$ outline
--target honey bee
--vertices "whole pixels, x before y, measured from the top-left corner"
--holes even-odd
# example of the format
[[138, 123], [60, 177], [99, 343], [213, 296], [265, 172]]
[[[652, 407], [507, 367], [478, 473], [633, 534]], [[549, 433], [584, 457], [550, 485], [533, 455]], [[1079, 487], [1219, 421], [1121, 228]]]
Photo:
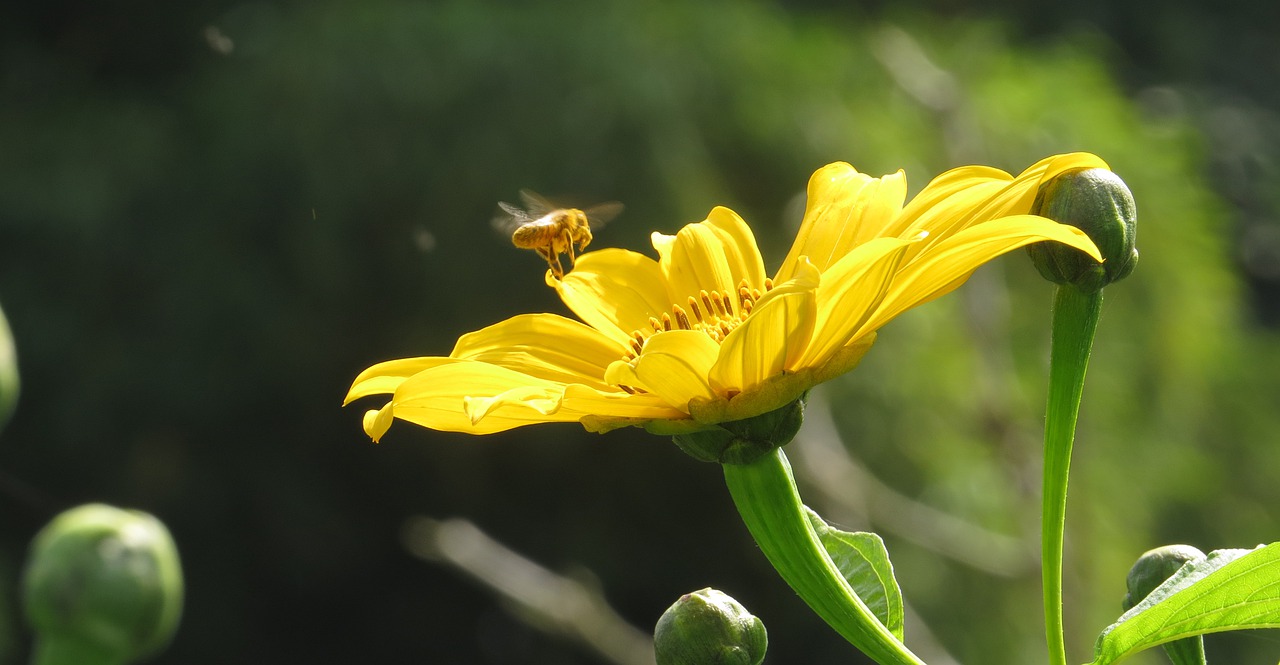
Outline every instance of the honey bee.
[[529, 190], [520, 190], [524, 208], [505, 202], [498, 203], [501, 213], [493, 222], [497, 228], [511, 231], [511, 240], [516, 247], [535, 250], [548, 264], [556, 280], [563, 278], [565, 272], [560, 260], [560, 254], [567, 254], [571, 270], [576, 260], [575, 245], [577, 253], [582, 252], [592, 240], [591, 223], [602, 224], [617, 215], [622, 209], [622, 203], [612, 202], [590, 207], [585, 210], [574, 208], [557, 208], [539, 195]]

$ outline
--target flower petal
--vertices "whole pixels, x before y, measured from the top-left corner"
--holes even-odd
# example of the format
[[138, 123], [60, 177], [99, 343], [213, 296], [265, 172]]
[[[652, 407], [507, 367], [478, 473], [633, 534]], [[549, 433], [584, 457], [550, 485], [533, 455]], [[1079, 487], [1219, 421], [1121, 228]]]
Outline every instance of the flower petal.
[[657, 262], [641, 254], [625, 250], [611, 248], [586, 253], [578, 257], [574, 269], [558, 281], [548, 277], [548, 283], [555, 288], [566, 305], [585, 322], [618, 343], [627, 344], [633, 330], [649, 330], [649, 318], [667, 312], [670, 307], [662, 273]]
[[[659, 263], [667, 284], [667, 298], [669, 303], [682, 304], [690, 296], [696, 297], [702, 290], [736, 294], [742, 280], [757, 288], [763, 285], [764, 273], [763, 262], [751, 231], [736, 213], [724, 207], [718, 207], [712, 210], [705, 221], [686, 225], [674, 236], [653, 233], [653, 243], [660, 256]], [[736, 307], [736, 298], [730, 298], [731, 303]]]
[[906, 193], [906, 181], [902, 171], [876, 179], [858, 172], [847, 163], [837, 162], [818, 169], [811, 178], [808, 186], [806, 211], [795, 241], [774, 280], [780, 282], [793, 278], [797, 272], [800, 257], [807, 257], [820, 271], [824, 271], [857, 245], [883, 234], [884, 230], [899, 215]]
[[417, 357], [387, 361], [373, 365], [362, 372], [355, 378], [343, 403], [344, 406], [359, 398], [377, 394], [391, 394], [406, 379], [420, 372], [442, 364], [452, 362], [450, 358], [438, 357]]
[[876, 330], [901, 312], [945, 294], [961, 285], [976, 268], [1002, 254], [1026, 245], [1042, 241], [1056, 241], [1081, 250], [1101, 261], [1097, 248], [1085, 234], [1077, 228], [1032, 215], [1017, 215], [987, 222], [961, 231], [939, 243], [912, 263], [902, 267], [878, 310], [862, 327], [862, 332]]
[[561, 383], [580, 383], [604, 390], [611, 390], [603, 379], [607, 366], [627, 352], [627, 348], [597, 330], [576, 321], [552, 314], [525, 314], [460, 337], [450, 357], [475, 360], [512, 369], [536, 377]]
[[794, 278], [777, 286], [757, 302], [744, 322], [729, 333], [720, 345], [719, 356], [710, 372], [710, 382], [718, 394], [730, 396], [750, 390], [769, 378], [795, 368], [810, 340], [816, 318], [815, 291], [820, 283], [820, 272], [806, 260], [800, 260]]
[[720, 349], [719, 345], [704, 332], [696, 330], [673, 330], [656, 334], [647, 340], [641, 354], [632, 364], [637, 387], [662, 398], [664, 402], [686, 413], [690, 401], [696, 398], [711, 399], [715, 396], [707, 377]]
[[879, 238], [857, 247], [824, 273], [816, 293], [817, 303], [817, 319], [813, 339], [799, 364], [802, 368], [822, 366], [850, 342], [879, 305], [890, 287], [903, 256], [914, 241], [895, 238]]
[[363, 428], [367, 435], [376, 443], [383, 437], [390, 427], [394, 418], [392, 403], [389, 402], [380, 409], [367, 411], [363, 418]]

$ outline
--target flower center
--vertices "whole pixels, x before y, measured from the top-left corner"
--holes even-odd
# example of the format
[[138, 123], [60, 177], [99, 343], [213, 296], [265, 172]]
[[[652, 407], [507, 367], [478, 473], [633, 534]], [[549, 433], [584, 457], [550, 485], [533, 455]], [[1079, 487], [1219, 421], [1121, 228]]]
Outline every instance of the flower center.
[[685, 305], [673, 304], [671, 313], [662, 313], [660, 317], [650, 316], [648, 328], [635, 330], [631, 333], [630, 348], [623, 358], [629, 362], [640, 356], [647, 339], [658, 333], [674, 330], [700, 330], [719, 343], [746, 319], [754, 307], [755, 302], [775, 287], [772, 279], [765, 278], [762, 290], [752, 287], [745, 279], [739, 283], [736, 294], [730, 291], [701, 291], [695, 296], [689, 296]]

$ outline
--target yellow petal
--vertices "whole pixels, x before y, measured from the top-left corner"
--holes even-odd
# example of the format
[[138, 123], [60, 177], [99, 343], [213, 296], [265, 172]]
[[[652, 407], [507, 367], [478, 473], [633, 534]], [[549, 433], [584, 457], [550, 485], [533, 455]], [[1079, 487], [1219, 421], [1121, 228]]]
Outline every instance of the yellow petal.
[[798, 262], [795, 278], [780, 284], [758, 301], [745, 321], [731, 332], [720, 345], [719, 356], [710, 372], [710, 381], [716, 392], [722, 395], [731, 395], [750, 390], [769, 378], [795, 367], [809, 343], [816, 318], [815, 292], [821, 279], [818, 269], [804, 259]]
[[394, 412], [392, 403], [389, 402], [380, 409], [367, 411], [363, 418], [363, 429], [375, 444], [383, 437], [390, 427], [393, 421]]
[[805, 256], [822, 272], [854, 247], [882, 234], [900, 212], [906, 193], [906, 181], [902, 171], [876, 179], [861, 173], [846, 163], [838, 162], [819, 169], [811, 178], [808, 186], [806, 212], [796, 239], [774, 280], [780, 282], [795, 277], [800, 257]]
[[1101, 257], [1092, 241], [1079, 229], [1034, 215], [1017, 215], [987, 222], [961, 231], [939, 243], [910, 264], [901, 268], [881, 306], [862, 328], [862, 332], [875, 330], [905, 310], [943, 295], [962, 284], [977, 267], [1004, 253], [1035, 242], [1054, 241], [1082, 250], [1100, 261]]
[[[727, 208], [717, 207], [711, 211], [706, 221], [684, 226], [674, 237], [657, 233], [653, 234], [653, 243], [660, 256], [659, 263], [667, 284], [669, 303], [682, 304], [689, 297], [698, 295], [702, 290], [736, 294], [740, 283], [744, 280], [757, 288], [763, 284], [764, 271], [763, 263], [751, 231], [737, 215]], [[737, 308], [737, 297], [731, 297], [728, 304]]]
[[710, 399], [716, 396], [708, 381], [708, 374], [719, 352], [719, 345], [704, 332], [695, 330], [674, 330], [656, 334], [647, 340], [641, 354], [632, 364], [637, 387], [658, 396], [669, 405], [687, 413], [688, 403], [695, 398]]
[[439, 357], [417, 357], [415, 358], [399, 359], [376, 364], [361, 372], [356, 378], [343, 402], [344, 406], [359, 398], [376, 394], [391, 394], [407, 378], [427, 369], [453, 361], [449, 358]]
[[[508, 369], [470, 360], [457, 360], [419, 373], [403, 382], [396, 391], [393, 400], [395, 417], [432, 429], [477, 434], [493, 433], [527, 424], [578, 420], [578, 415], [557, 411], [547, 403], [557, 401], [563, 393], [564, 385], [536, 378]], [[492, 403], [484, 402], [486, 398], [494, 399]], [[479, 418], [473, 422], [472, 416], [477, 414]]]
[[580, 383], [604, 390], [611, 389], [603, 380], [605, 369], [628, 350], [597, 330], [574, 320], [552, 314], [525, 314], [460, 337], [450, 357], [475, 360], [512, 369], [536, 377], [561, 383]]
[[817, 294], [817, 321], [812, 341], [799, 365], [803, 367], [816, 367], [824, 364], [853, 340], [855, 335], [880, 304], [888, 290], [902, 258], [912, 241], [895, 238], [880, 238], [859, 246], [824, 273]]
[[633, 331], [649, 329], [648, 319], [669, 311], [671, 303], [668, 299], [663, 276], [656, 261], [639, 253], [610, 248], [586, 253], [579, 257], [573, 270], [561, 280], [549, 280], [567, 306], [584, 321], [618, 343], [627, 344]]

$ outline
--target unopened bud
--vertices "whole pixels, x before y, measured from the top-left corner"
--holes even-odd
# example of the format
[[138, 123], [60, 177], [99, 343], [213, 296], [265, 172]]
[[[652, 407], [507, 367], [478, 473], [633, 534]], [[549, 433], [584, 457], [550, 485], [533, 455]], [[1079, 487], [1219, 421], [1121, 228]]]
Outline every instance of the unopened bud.
[[1040, 189], [1030, 212], [1058, 222], [1074, 226], [1086, 233], [1099, 249], [1105, 261], [1101, 265], [1082, 251], [1053, 242], [1042, 242], [1028, 246], [1027, 251], [1042, 276], [1058, 284], [1071, 284], [1084, 293], [1093, 293], [1131, 273], [1139, 259], [1136, 244], [1136, 204], [1124, 181], [1108, 169], [1093, 168], [1066, 172], [1056, 177]]
[[706, 588], [683, 596], [664, 612], [655, 629], [655, 648], [657, 665], [759, 665], [764, 659], [768, 644], [767, 633], [762, 621], [750, 613], [733, 598], [715, 589]]
[[[1186, 563], [1203, 559], [1206, 555], [1198, 549], [1188, 545], [1168, 545], [1148, 551], [1137, 560], [1129, 572], [1126, 582], [1128, 592], [1123, 601], [1123, 608], [1127, 611], [1139, 603], [1158, 587], [1170, 578]], [[1201, 635], [1171, 641], [1162, 645], [1167, 655], [1175, 665], [1205, 665], [1206, 659]]]
[[798, 399], [778, 409], [746, 419], [721, 423], [708, 429], [673, 436], [674, 443], [688, 454], [699, 460], [724, 464], [749, 464], [791, 441], [799, 430], [803, 420], [805, 396]]
[[177, 550], [166, 527], [150, 514], [91, 503], [63, 512], [41, 530], [33, 540], [23, 579], [26, 615], [37, 636], [37, 649], [42, 663], [120, 664], [129, 662], [161, 650], [169, 641], [178, 627], [183, 597], [183, 581]]
[[19, 379], [16, 354], [11, 332], [2, 309], [0, 311], [0, 430], [7, 423], [16, 405], [19, 388]]

